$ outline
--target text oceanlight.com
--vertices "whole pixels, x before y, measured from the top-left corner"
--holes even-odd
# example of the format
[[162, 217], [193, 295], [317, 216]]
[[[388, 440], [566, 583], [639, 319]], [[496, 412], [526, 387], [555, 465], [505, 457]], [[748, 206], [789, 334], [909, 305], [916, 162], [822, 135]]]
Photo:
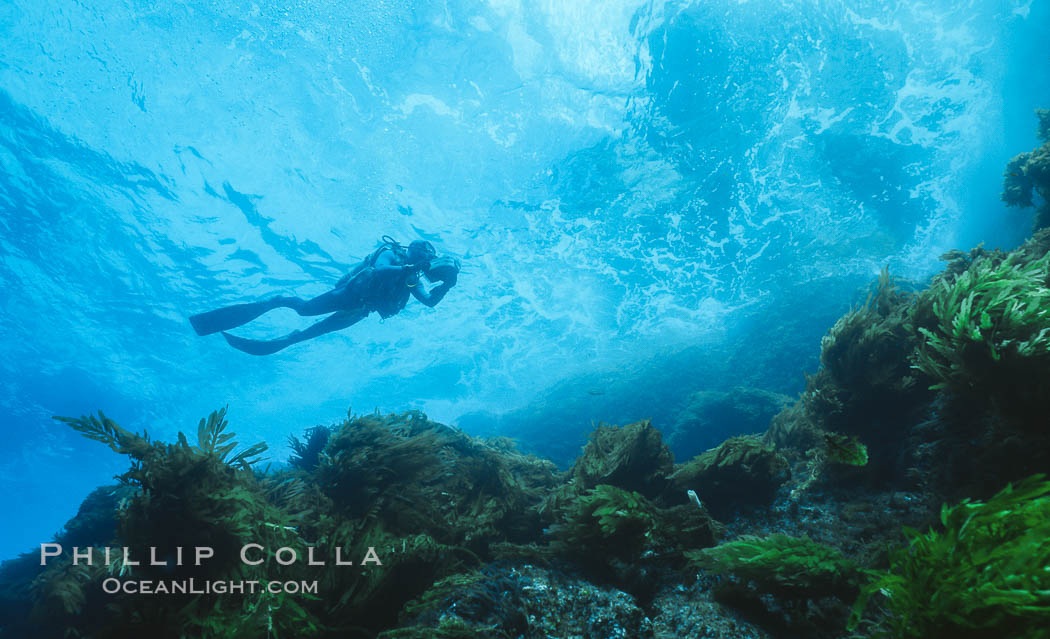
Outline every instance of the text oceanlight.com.
[[274, 594], [286, 593], [291, 594], [318, 594], [318, 581], [270, 581], [266, 582], [254, 580], [224, 581], [198, 580], [191, 578], [180, 580], [121, 580], [113, 576], [102, 581], [102, 590], [108, 594], [140, 594], [144, 595], [157, 594], [253, 594], [267, 592]]

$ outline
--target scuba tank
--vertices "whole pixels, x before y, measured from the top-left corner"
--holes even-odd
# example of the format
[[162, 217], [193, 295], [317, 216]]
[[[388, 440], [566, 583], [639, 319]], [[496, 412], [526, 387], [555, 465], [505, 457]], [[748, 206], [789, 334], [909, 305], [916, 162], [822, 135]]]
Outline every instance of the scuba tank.
[[350, 271], [341, 278], [336, 285], [336, 289], [347, 285], [365, 270], [374, 266], [380, 254], [385, 250], [391, 250], [402, 255], [405, 251], [405, 248], [388, 235], [381, 236], [382, 244], [364, 259], [352, 267]]

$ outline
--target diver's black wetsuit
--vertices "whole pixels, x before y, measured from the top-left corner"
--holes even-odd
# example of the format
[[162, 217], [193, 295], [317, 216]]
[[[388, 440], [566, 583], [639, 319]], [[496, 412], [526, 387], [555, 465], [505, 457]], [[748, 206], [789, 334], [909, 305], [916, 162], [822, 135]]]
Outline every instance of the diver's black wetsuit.
[[[199, 336], [220, 332], [231, 346], [250, 354], [263, 355], [271, 354], [293, 344], [348, 327], [375, 311], [385, 318], [393, 316], [404, 308], [410, 295], [430, 307], [436, 305], [456, 282], [455, 273], [429, 292], [424, 289], [419, 279], [422, 268], [417, 260], [427, 260], [434, 255], [413, 250], [418, 243], [413, 243], [407, 252], [395, 245], [385, 246], [365, 264], [341, 279], [336, 288], [308, 300], [290, 296], [279, 296], [263, 301], [229, 306], [189, 317], [190, 321]], [[227, 330], [243, 325], [276, 308], [291, 308], [301, 316], [332, 315], [306, 328], [272, 340], [253, 340], [230, 335]]]

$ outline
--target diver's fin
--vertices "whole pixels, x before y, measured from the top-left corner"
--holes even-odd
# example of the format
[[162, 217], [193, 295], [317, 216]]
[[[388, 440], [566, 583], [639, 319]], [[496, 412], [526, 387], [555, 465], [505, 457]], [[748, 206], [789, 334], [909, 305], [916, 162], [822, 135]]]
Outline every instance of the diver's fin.
[[189, 321], [198, 335], [202, 336], [238, 327], [281, 305], [281, 298], [274, 298], [266, 301], [233, 305], [190, 316]]
[[236, 349], [246, 353], [259, 356], [263, 356], [275, 353], [296, 342], [298, 340], [289, 340], [288, 336], [271, 340], [256, 340], [239, 337], [223, 331], [222, 334], [229, 345]]
[[355, 309], [350, 311], [338, 311], [302, 330], [297, 330], [277, 339], [267, 340], [255, 340], [239, 337], [223, 331], [222, 333], [227, 342], [234, 348], [253, 355], [267, 355], [275, 353], [291, 345], [334, 331], [340, 330], [358, 322], [369, 314], [368, 309]]

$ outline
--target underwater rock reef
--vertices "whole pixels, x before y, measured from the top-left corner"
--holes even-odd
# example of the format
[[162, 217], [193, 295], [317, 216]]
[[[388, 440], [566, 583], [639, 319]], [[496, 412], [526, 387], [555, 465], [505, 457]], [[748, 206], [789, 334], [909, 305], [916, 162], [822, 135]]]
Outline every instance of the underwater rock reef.
[[[221, 409], [199, 422], [194, 444], [182, 432], [172, 444], [126, 430], [102, 414], [59, 420], [129, 459], [129, 469], [112, 485], [94, 491], [48, 550], [46, 566], [37, 551], [0, 564], [0, 637], [146, 637], [613, 638], [910, 638], [1050, 637], [1050, 284], [1050, 228], [1043, 228], [1012, 252], [980, 248], [947, 253], [944, 269], [925, 285], [901, 282], [884, 270], [866, 301], [837, 320], [820, 342], [820, 365], [796, 400], [752, 389], [692, 395], [682, 419], [669, 425], [670, 440], [684, 446], [693, 426], [720, 421], [717, 415], [752, 415], [752, 421], [709, 449], [677, 462], [657, 423], [598, 424], [567, 471], [546, 459], [521, 453], [511, 439], [474, 437], [419, 413], [352, 415], [332, 426], [315, 426], [290, 439], [291, 461], [277, 470], [262, 469], [266, 445], [238, 446]], [[1004, 186], [1007, 202], [1032, 203], [1032, 192], [1045, 196], [1044, 146], [1011, 162]], [[1049, 114], [1040, 111], [1040, 135], [1046, 144]], [[230, 591], [234, 583], [260, 584], [256, 591]], [[777, 410], [762, 433], [754, 426]]]
[[[131, 467], [116, 486], [97, 490], [48, 550], [46, 567], [37, 552], [3, 564], [5, 589], [0, 594], [1, 636], [194, 637], [668, 636], [679, 623], [707, 623], [745, 630], [749, 625], [715, 602], [706, 603], [708, 622], [685, 613], [681, 585], [689, 580], [684, 551], [714, 545], [721, 529], [705, 508], [667, 490], [673, 463], [659, 432], [646, 423], [599, 428], [571, 472], [559, 472], [552, 462], [519, 454], [508, 439], [483, 440], [433, 422], [420, 413], [354, 416], [333, 427], [315, 427], [291, 442], [294, 454], [288, 467], [271, 473], [258, 469], [265, 444], [239, 448], [221, 410], [200, 421], [195, 445], [182, 432], [175, 443], [162, 443], [124, 429], [102, 414], [61, 421], [129, 458]], [[202, 590], [203, 585], [237, 582], [316, 583], [316, 592]], [[663, 608], [682, 622], [655, 619], [651, 611]], [[190, 580], [198, 589], [184, 594], [175, 584]], [[137, 593], [118, 586], [132, 582]]]
[[697, 391], [691, 394], [684, 409], [679, 412], [676, 420], [669, 430], [668, 442], [677, 457], [686, 459], [716, 446], [730, 437], [743, 434], [760, 434], [766, 430], [770, 421], [785, 405], [790, 404], [792, 400], [789, 396], [762, 389], [736, 386], [726, 391], [706, 390]]
[[522, 450], [550, 459], [563, 468], [571, 466], [596, 423], [624, 424], [646, 417], [661, 429], [676, 459], [686, 459], [717, 445], [731, 435], [765, 432], [770, 419], [804, 387], [798, 369], [816, 362], [812, 346], [841, 314], [844, 299], [849, 299], [864, 282], [851, 276], [823, 278], [819, 285], [801, 284], [783, 292], [783, 296], [761, 309], [744, 309], [717, 339], [704, 338], [689, 347], [642, 353], [615, 368], [578, 375], [559, 382], [525, 406], [497, 414], [476, 411], [459, 416], [457, 425], [474, 434], [509, 436], [517, 441]]

